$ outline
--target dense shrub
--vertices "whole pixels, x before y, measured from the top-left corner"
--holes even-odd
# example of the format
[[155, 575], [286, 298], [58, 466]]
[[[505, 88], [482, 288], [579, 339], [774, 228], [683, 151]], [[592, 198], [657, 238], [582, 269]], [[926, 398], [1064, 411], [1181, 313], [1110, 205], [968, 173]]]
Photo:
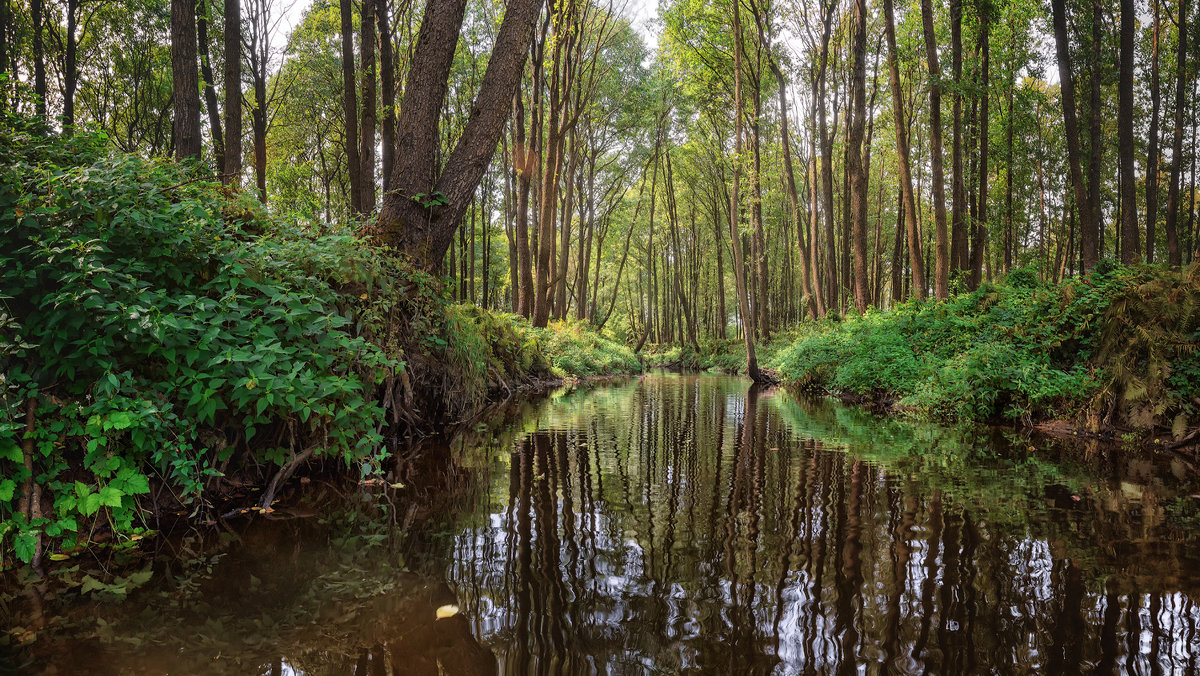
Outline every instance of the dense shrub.
[[1117, 422], [1142, 429], [1166, 422], [1178, 433], [1196, 416], [1200, 359], [1196, 351], [1200, 328], [1200, 281], [1195, 267], [1181, 273], [1148, 266], [1128, 268], [1106, 264], [1087, 276], [1057, 284], [1041, 284], [1029, 270], [1015, 270], [1002, 285], [986, 284], [974, 292], [960, 294], [947, 301], [911, 301], [889, 311], [822, 324], [778, 357], [784, 379], [800, 387], [896, 398], [904, 407], [930, 418], [969, 420], [1075, 417], [1096, 427]]
[[[219, 186], [196, 178], [175, 165], [102, 152], [96, 139], [83, 134], [63, 140], [32, 126], [0, 131], [0, 358], [0, 397], [5, 411], [0, 430], [0, 551], [11, 548], [27, 562], [40, 535], [73, 548], [85, 521], [96, 519], [127, 537], [142, 530], [147, 501], [200, 507], [206, 485], [233, 465], [283, 466], [300, 454], [335, 457], [350, 463], [374, 462], [383, 410], [375, 402], [373, 386], [405, 365], [362, 336], [353, 324], [371, 320], [353, 313], [354, 298], [337, 290], [353, 284], [366, 298], [378, 268], [367, 264], [350, 236], [304, 236], [269, 218], [252, 200], [226, 197]], [[147, 497], [152, 484], [163, 488], [153, 501]]]
[[637, 373], [642, 372], [641, 364], [632, 349], [602, 336], [590, 329], [586, 323], [573, 321], [552, 322], [546, 329], [529, 329], [536, 335], [538, 344], [548, 357], [555, 373], [561, 377], [577, 378], [582, 377]]

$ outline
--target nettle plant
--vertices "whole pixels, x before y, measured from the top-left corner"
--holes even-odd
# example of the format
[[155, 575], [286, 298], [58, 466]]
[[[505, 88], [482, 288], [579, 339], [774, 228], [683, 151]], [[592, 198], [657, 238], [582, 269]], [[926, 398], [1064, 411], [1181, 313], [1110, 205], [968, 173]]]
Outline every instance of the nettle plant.
[[355, 466], [378, 467], [383, 412], [374, 395], [375, 385], [405, 367], [362, 336], [359, 296], [342, 290], [369, 288], [375, 271], [360, 254], [361, 243], [348, 236], [308, 236], [270, 218], [250, 199], [233, 197], [175, 165], [104, 152], [101, 139], [81, 133], [68, 140], [21, 122], [0, 130], [0, 439], [0, 555], [31, 561], [41, 546], [70, 550], [103, 530], [134, 540], [147, 526], [146, 511], [164, 506], [200, 510], [216, 477], [236, 470], [274, 473], [298, 457], [335, 457]]

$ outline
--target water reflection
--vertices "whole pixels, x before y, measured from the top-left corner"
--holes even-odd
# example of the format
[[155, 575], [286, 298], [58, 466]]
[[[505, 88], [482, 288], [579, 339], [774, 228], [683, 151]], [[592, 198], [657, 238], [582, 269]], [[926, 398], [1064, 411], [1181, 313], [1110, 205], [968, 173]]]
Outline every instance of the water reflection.
[[796, 402], [785, 394], [762, 392], [726, 377], [653, 375], [628, 385], [566, 394], [534, 413], [518, 439], [493, 446], [489, 497], [454, 542], [447, 573], [482, 643], [495, 653], [503, 673], [733, 673], [848, 673], [860, 670], [917, 673], [1133, 671], [1151, 673], [1196, 669], [1195, 546], [1181, 533], [1141, 518], [1139, 500], [1103, 485], [1086, 489], [1050, 467], [1011, 460], [993, 443], [942, 430], [881, 423], [823, 402]]
[[[121, 604], [68, 592], [33, 603], [0, 595], [0, 673], [6, 671], [5, 650], [19, 642], [15, 673], [167, 674], [171, 673], [372, 676], [377, 674], [776, 673], [1195, 673], [1200, 662], [1200, 575], [1192, 466], [1181, 457], [1141, 458], [1100, 449], [1065, 451], [1042, 441], [885, 420], [824, 400], [802, 399], [726, 377], [654, 374], [627, 383], [565, 389], [548, 398], [513, 403], [447, 447], [423, 449], [393, 469], [400, 490], [342, 486], [346, 496], [297, 485], [287, 508], [268, 518], [230, 522], [222, 532], [166, 538], [152, 582]], [[457, 603], [463, 612], [437, 620], [438, 607]]]

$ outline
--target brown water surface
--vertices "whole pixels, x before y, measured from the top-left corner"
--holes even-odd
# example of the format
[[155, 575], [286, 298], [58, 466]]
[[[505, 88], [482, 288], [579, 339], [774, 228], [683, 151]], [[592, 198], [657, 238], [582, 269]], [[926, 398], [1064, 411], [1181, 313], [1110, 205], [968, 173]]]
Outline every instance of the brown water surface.
[[165, 539], [151, 580], [121, 602], [102, 591], [9, 599], [14, 668], [31, 673], [229, 674], [718, 673], [1194, 673], [1200, 665], [1200, 550], [1190, 463], [1057, 447], [1052, 442], [882, 419], [836, 403], [759, 390], [734, 377], [653, 374], [626, 383], [577, 387], [506, 407], [437, 452], [447, 459], [431, 471], [403, 470], [400, 489], [354, 488], [341, 498], [311, 486], [299, 491], [290, 512], [229, 526], [223, 535]]

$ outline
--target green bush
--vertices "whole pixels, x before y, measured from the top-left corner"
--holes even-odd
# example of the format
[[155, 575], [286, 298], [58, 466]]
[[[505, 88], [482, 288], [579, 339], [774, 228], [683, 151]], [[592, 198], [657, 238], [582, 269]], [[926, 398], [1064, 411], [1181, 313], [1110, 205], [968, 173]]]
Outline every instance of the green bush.
[[987, 284], [944, 301], [909, 301], [889, 311], [817, 323], [776, 359], [785, 381], [800, 387], [890, 397], [921, 416], [940, 419], [973, 420], [1074, 417], [1094, 426], [1118, 421], [1138, 429], [1166, 423], [1178, 433], [1197, 414], [1200, 376], [1200, 280], [1195, 266], [1181, 273], [1149, 266], [1127, 268], [1106, 263], [1087, 276], [1055, 284], [1039, 283], [1030, 270], [1014, 270], [1003, 285]]
[[574, 378], [596, 376], [640, 373], [643, 367], [631, 348], [608, 339], [591, 330], [586, 323], [575, 321], [552, 322], [546, 329], [529, 329], [536, 336], [538, 344], [547, 356], [555, 373], [561, 377]]
[[[5, 412], [0, 427], [0, 547], [29, 562], [38, 538], [67, 550], [80, 541], [84, 523], [97, 520], [123, 537], [145, 529], [143, 505], [153, 483], [166, 489], [154, 499], [198, 509], [211, 479], [236, 466], [281, 466], [305, 451], [351, 463], [375, 463], [383, 410], [375, 402], [374, 385], [405, 366], [359, 334], [372, 320], [353, 311], [357, 299], [338, 290], [348, 284], [367, 291], [381, 270], [361, 254], [361, 243], [349, 236], [305, 236], [271, 220], [251, 199], [226, 197], [219, 185], [203, 181], [176, 165], [103, 152], [96, 137], [57, 138], [36, 127], [18, 125], [0, 132], [0, 215], [0, 400]], [[30, 477], [45, 499], [19, 510]]]

